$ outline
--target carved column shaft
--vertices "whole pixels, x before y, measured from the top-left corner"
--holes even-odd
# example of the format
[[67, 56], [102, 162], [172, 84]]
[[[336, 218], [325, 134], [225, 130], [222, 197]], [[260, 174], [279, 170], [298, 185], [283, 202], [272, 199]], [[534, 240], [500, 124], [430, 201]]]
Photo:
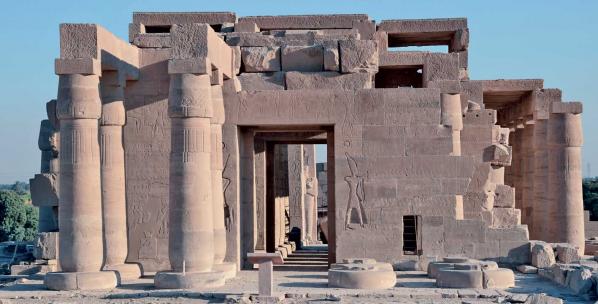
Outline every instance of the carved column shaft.
[[224, 217], [224, 198], [222, 174], [223, 170], [223, 142], [222, 138], [223, 132], [222, 127], [225, 118], [224, 111], [224, 104], [222, 86], [214, 84], [211, 88], [213, 107], [213, 115], [211, 121], [211, 168], [212, 184], [213, 206], [214, 236], [214, 263], [219, 264], [223, 263], [226, 253], [226, 230]]
[[98, 121], [101, 111], [101, 102], [98, 88], [99, 80], [97, 75], [88, 75], [74, 74], [70, 75], [60, 75], [58, 96], [57, 113], [60, 123], [61, 144], [60, 163], [60, 195], [59, 222], [60, 236], [59, 240], [60, 264], [63, 271], [70, 272], [95, 272], [100, 271], [103, 260], [102, 220], [100, 168], [100, 154], [98, 142]]
[[549, 191], [548, 172], [547, 127], [548, 125], [547, 120], [537, 120], [534, 129], [533, 139], [534, 155], [533, 195], [534, 199], [533, 203], [534, 223], [535, 230], [530, 235], [530, 239], [547, 240], [548, 234], [547, 224], [549, 223], [549, 201], [548, 196]]
[[570, 243], [577, 246], [582, 254], [584, 250], [584, 221], [582, 191], [581, 154], [581, 147], [583, 139], [580, 114], [559, 113], [551, 114], [548, 123], [548, 136], [550, 148], [549, 159], [549, 176], [552, 201], [551, 202], [551, 225], [557, 229], [551, 233], [556, 236], [553, 241]]
[[212, 108], [210, 76], [203, 74], [171, 74], [169, 102], [169, 114], [172, 126], [171, 131], [170, 184], [169, 196], [170, 202], [170, 217], [169, 254], [172, 270], [176, 272], [201, 272], [210, 271], [214, 262], [214, 235], [211, 166], [211, 134], [210, 119], [212, 115]]

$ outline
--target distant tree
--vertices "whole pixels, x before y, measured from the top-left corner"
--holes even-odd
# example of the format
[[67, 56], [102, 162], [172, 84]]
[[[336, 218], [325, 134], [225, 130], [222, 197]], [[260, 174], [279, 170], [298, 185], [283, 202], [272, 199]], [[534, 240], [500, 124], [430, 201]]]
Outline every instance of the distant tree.
[[39, 216], [38, 209], [31, 205], [26, 203], [29, 194], [19, 194], [18, 192], [11, 190], [0, 190], [0, 241], [33, 241], [37, 233]]
[[19, 194], [25, 194], [29, 193], [29, 184], [25, 182], [17, 181], [12, 185], [11, 189]]
[[583, 193], [584, 209], [590, 211], [590, 220], [598, 220], [598, 179], [594, 178], [595, 179], [584, 179], [583, 184]]

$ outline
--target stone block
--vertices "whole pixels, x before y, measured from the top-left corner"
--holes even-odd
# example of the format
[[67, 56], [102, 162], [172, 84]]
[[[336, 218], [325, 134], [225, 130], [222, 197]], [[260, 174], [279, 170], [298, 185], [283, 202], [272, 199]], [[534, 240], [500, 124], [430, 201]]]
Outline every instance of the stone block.
[[44, 274], [50, 272], [54, 272], [58, 270], [56, 265], [45, 265], [31, 264], [29, 265], [12, 265], [10, 268], [10, 274], [13, 275], [25, 275], [40, 274]]
[[525, 304], [563, 304], [563, 300], [555, 297], [548, 296], [544, 294], [533, 294], [529, 296], [525, 302]]
[[146, 25], [150, 25], [161, 26], [175, 24], [198, 23], [206, 23], [212, 25], [217, 25], [227, 23], [233, 23], [236, 21], [236, 17], [235, 13], [229, 12], [172, 12], [165, 13], [143, 12], [135, 12], [133, 15], [133, 23], [140, 23]]
[[373, 40], [341, 40], [339, 43], [340, 60], [342, 73], [354, 73], [363, 72], [374, 73], [378, 71], [378, 65], [379, 61], [377, 43]]
[[369, 20], [368, 16], [365, 14], [343, 14], [339, 15], [333, 14], [331, 15], [300, 15], [278, 16], [261, 16], [243, 17], [239, 18], [238, 22], [254, 22], [259, 26], [261, 30], [292, 29], [351, 29], [355, 20]]
[[364, 40], [368, 40], [373, 39], [374, 34], [376, 31], [376, 25], [375, 21], [367, 20], [353, 20], [352, 27], [358, 31], [360, 36], [360, 39]]
[[556, 244], [556, 258], [559, 262], [569, 264], [569, 263], [578, 262], [580, 259], [579, 253], [578, 249], [574, 246], [570, 244], [564, 243], [558, 243], [560, 244]]
[[247, 21], [245, 22], [240, 22], [235, 24], [234, 27], [234, 31], [237, 32], [247, 32], [251, 33], [260, 32], [260, 30], [256, 23], [254, 22]]
[[483, 162], [490, 162], [494, 166], [510, 166], [512, 157], [512, 149], [510, 146], [506, 146], [501, 144], [492, 144], [492, 145], [484, 149], [483, 154]]
[[264, 35], [260, 33], [235, 33], [226, 34], [226, 42], [229, 46], [252, 47], [268, 47], [279, 46], [282, 44], [280, 39], [278, 37], [274, 37], [270, 35]]
[[245, 72], [268, 72], [279, 71], [281, 67], [280, 48], [276, 47], [241, 47], [241, 56], [244, 69]]
[[313, 72], [322, 71], [324, 66], [324, 54], [323, 47], [319, 45], [313, 46], [286, 46], [282, 48], [281, 56], [282, 66], [282, 70], [287, 71], [294, 71]]
[[538, 268], [535, 267], [530, 265], [518, 265], [517, 268], [518, 271], [524, 274], [533, 274], [538, 273]]
[[502, 289], [515, 287], [515, 277], [513, 271], [509, 269], [503, 268], [493, 270], [487, 270], [483, 271], [483, 288]]
[[39, 259], [48, 260], [54, 260], [58, 258], [58, 248], [59, 244], [58, 240], [59, 236], [59, 232], [42, 232], [37, 234], [36, 241], [34, 251], [33, 253], [35, 258]]
[[59, 190], [58, 175], [54, 173], [44, 173], [40, 174], [36, 174], [33, 179], [30, 179], [30, 188], [32, 204], [39, 207], [44, 206], [58, 206], [59, 199], [58, 196]]
[[313, 73], [303, 72], [287, 72], [285, 76], [285, 81], [287, 90], [314, 89], [336, 89], [349, 90], [368, 89], [372, 87], [372, 76], [366, 73], [346, 74], [342, 74], [335, 72], [317, 72]]
[[336, 44], [333, 46], [325, 46], [324, 49], [323, 58], [324, 70], [327, 71], [334, 71], [336, 72], [340, 70], [340, 59], [338, 47], [338, 43], [334, 43]]
[[135, 35], [132, 43], [137, 46], [141, 48], [168, 48], [172, 46], [171, 38], [169, 33], [158, 33], [154, 34], [139, 34]]
[[588, 269], [580, 268], [568, 272], [566, 280], [566, 286], [570, 289], [576, 294], [580, 295], [589, 293], [593, 291], [594, 280], [593, 279], [592, 272]]
[[551, 245], [545, 242], [539, 241], [530, 242], [531, 246], [531, 251], [532, 265], [538, 268], [550, 268], [556, 263], [553, 249]]
[[246, 90], [285, 90], [284, 72], [270, 72], [268, 73], [243, 73], [236, 77], [239, 79], [239, 80], [243, 89]]
[[507, 208], [515, 208], [515, 188], [510, 186], [506, 185], [497, 184], [495, 189], [494, 196], [495, 194], [494, 203], [494, 207]]
[[447, 54], [441, 53], [429, 53], [425, 58], [424, 66], [423, 71], [424, 78], [424, 83], [426, 84], [431, 81], [446, 80], [459, 80], [459, 58], [458, 54], [452, 53]]
[[492, 211], [493, 218], [492, 221], [492, 228], [508, 228], [520, 225], [521, 223], [521, 210], [517, 209], [507, 208], [494, 208]]

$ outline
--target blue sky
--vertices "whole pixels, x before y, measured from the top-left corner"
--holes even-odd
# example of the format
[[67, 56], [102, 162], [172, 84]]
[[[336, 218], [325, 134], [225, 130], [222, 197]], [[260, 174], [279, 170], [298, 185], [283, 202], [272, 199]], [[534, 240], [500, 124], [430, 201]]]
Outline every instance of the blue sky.
[[470, 29], [469, 66], [471, 79], [528, 78], [545, 78], [545, 87], [562, 89], [565, 101], [584, 101], [584, 176], [588, 174], [588, 164], [592, 166], [591, 175], [598, 175], [598, 105], [598, 1], [403, 1], [399, 0], [383, 1], [281, 1], [215, 1], [143, 0], [132, 1], [116, 0], [88, 1], [36, 0], [4, 2], [0, 15], [2, 22], [0, 32], [0, 183], [8, 183], [29, 178], [39, 171], [40, 153], [36, 146], [40, 119], [45, 119], [45, 102], [56, 97], [57, 78], [54, 74], [53, 62], [59, 53], [59, 23], [99, 23], [126, 41], [132, 11], [234, 11], [238, 16], [261, 15], [346, 13], [367, 13], [373, 20], [393, 19], [467, 17]]

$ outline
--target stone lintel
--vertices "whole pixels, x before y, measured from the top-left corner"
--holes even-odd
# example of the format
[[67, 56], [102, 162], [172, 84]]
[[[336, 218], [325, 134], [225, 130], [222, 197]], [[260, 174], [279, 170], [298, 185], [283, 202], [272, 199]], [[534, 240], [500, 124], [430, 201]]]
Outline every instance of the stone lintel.
[[353, 22], [357, 20], [367, 20], [370, 18], [365, 14], [333, 14], [331, 15], [301, 15], [279, 16], [252, 16], [239, 18], [239, 22], [253, 22], [262, 30], [285, 29], [332, 29], [353, 28]]
[[168, 62], [168, 74], [184, 74], [188, 73], [193, 74], [208, 74], [212, 75], [212, 67], [209, 59], [205, 57], [200, 58], [182, 59], [170, 59]]
[[212, 25], [216, 25], [226, 23], [236, 23], [236, 14], [232, 12], [133, 12], [133, 24], [142, 24], [146, 26], [161, 26], [177, 24], [202, 23], [206, 23]]

